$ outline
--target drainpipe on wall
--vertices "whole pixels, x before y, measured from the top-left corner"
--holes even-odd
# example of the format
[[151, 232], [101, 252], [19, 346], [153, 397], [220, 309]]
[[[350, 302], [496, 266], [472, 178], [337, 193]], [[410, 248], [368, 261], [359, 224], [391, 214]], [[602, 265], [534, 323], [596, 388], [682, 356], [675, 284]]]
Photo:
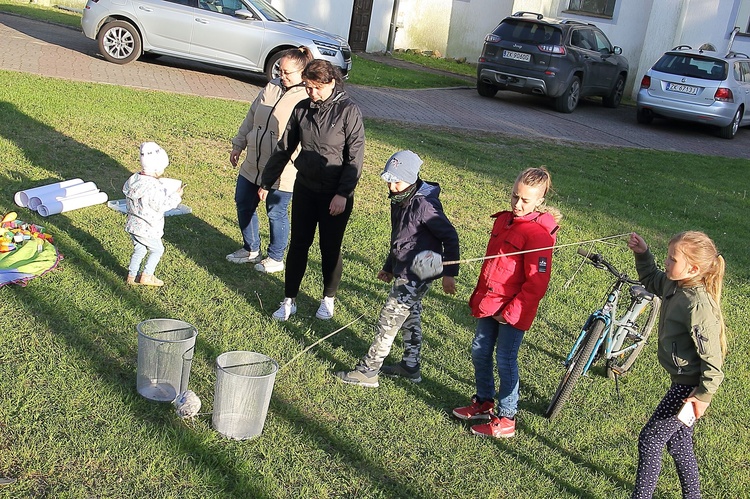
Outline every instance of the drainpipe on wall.
[[393, 52], [394, 48], [396, 31], [397, 31], [397, 23], [399, 7], [399, 0], [394, 0], [391, 20], [390, 25], [389, 34], [387, 42], [386, 51], [389, 54]]
[[731, 50], [736, 36], [739, 31], [740, 27], [734, 27], [731, 33], [730, 32], [730, 36], [727, 48], [727, 57], [731, 51]]

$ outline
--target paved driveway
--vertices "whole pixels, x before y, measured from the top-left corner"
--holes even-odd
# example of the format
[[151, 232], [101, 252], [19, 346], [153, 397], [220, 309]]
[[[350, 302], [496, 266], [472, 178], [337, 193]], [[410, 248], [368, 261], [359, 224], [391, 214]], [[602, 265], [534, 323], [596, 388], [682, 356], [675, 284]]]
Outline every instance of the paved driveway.
[[[583, 101], [573, 114], [555, 113], [548, 100], [501, 91], [494, 99], [481, 98], [473, 88], [422, 90], [397, 90], [348, 85], [347, 90], [360, 107], [365, 117], [395, 120], [418, 124], [476, 130], [485, 133], [499, 133], [524, 137], [654, 149], [733, 157], [750, 158], [750, 128], [742, 129], [734, 140], [723, 140], [713, 136], [710, 128], [657, 120], [652, 126], [640, 126], [635, 123], [635, 109], [626, 105], [614, 110], [604, 108], [596, 101]], [[40, 22], [0, 12], [0, 68], [55, 77], [247, 101], [251, 101], [265, 83], [262, 77], [235, 70], [227, 70], [166, 57], [142, 60], [123, 66], [106, 62], [98, 53], [97, 44], [75, 29]]]

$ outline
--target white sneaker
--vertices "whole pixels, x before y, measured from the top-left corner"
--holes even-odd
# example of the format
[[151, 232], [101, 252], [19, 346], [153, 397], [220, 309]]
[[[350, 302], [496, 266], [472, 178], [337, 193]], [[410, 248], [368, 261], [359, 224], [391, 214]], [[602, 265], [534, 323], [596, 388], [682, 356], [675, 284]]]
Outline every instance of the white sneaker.
[[316, 318], [323, 320], [328, 320], [332, 318], [334, 314], [334, 297], [324, 297], [321, 301], [319, 308], [316, 313]]
[[255, 270], [265, 273], [274, 273], [279, 272], [284, 270], [284, 263], [281, 261], [277, 261], [269, 257], [259, 263], [255, 265]]
[[272, 315], [273, 319], [279, 321], [284, 321], [288, 320], [291, 315], [295, 314], [297, 309], [296, 304], [291, 298], [285, 298], [280, 304], [280, 308]]
[[260, 251], [248, 251], [242, 248], [228, 255], [226, 255], [226, 259], [230, 262], [239, 264], [248, 263], [255, 263], [259, 262], [262, 258]]

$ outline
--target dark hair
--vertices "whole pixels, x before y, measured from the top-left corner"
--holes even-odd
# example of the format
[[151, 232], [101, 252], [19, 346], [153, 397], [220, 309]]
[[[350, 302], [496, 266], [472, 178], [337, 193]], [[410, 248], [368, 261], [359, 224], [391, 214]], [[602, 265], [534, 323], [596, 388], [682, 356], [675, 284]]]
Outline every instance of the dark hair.
[[302, 74], [302, 78], [307, 81], [322, 84], [327, 84], [335, 80], [338, 86], [343, 83], [343, 77], [339, 69], [328, 61], [326, 60], [316, 59], [307, 64]]
[[310, 51], [307, 47], [301, 46], [301, 47], [289, 49], [283, 51], [279, 60], [286, 59], [290, 60], [292, 62], [297, 66], [304, 69], [313, 59], [312, 55]]

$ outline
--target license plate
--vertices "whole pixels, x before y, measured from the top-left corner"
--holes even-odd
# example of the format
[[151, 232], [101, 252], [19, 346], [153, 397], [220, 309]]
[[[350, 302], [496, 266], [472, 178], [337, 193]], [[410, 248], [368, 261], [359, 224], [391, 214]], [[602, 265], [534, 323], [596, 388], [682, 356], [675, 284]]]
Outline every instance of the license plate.
[[683, 93], [692, 95], [696, 95], [698, 92], [698, 87], [686, 85], [672, 83], [668, 83], [667, 90], [675, 92]]
[[530, 62], [531, 56], [530, 54], [517, 52], [513, 51], [505, 50], [503, 52], [503, 58], [506, 58], [519, 61], [526, 62]]

